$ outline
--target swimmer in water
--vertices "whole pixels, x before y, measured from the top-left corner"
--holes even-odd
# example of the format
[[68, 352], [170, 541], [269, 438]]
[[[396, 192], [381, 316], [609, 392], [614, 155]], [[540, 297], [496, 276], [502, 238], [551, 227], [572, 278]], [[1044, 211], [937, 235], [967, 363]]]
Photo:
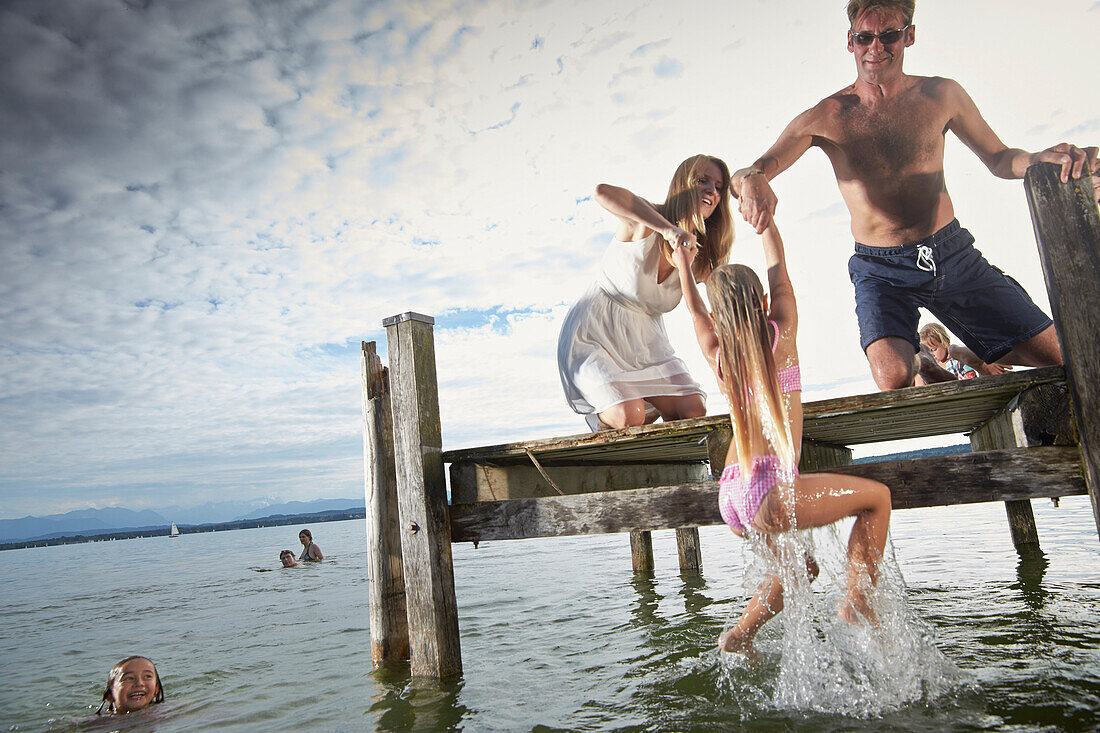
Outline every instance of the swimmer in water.
[[324, 558], [323, 554], [318, 546], [313, 543], [311, 531], [307, 529], [302, 529], [299, 534], [299, 538], [304, 548], [297, 560], [309, 562], [321, 562]]
[[280, 560], [284, 568], [301, 567], [301, 564], [296, 560], [292, 551], [288, 549], [285, 549], [280, 552]]
[[96, 714], [103, 715], [103, 705], [107, 706], [106, 715], [120, 715], [144, 709], [149, 705], [164, 702], [164, 691], [161, 681], [154, 665], [149, 659], [141, 656], [130, 656], [116, 664], [109, 673], [101, 704]]

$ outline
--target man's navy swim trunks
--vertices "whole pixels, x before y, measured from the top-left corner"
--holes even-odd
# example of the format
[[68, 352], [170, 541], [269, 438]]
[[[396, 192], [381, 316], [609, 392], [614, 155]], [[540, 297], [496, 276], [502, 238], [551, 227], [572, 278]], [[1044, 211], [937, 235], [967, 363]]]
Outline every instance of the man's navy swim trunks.
[[1018, 344], [1037, 335], [1053, 323], [1015, 280], [990, 264], [973, 245], [974, 237], [955, 220], [932, 235], [920, 241], [897, 247], [871, 247], [856, 243], [855, 253], [849, 260], [849, 273], [855, 289], [856, 309], [863, 350], [878, 339], [891, 336], [907, 340], [919, 351], [920, 345], [917, 329], [919, 320], [918, 307], [925, 307], [985, 362], [990, 363], [1002, 357]]

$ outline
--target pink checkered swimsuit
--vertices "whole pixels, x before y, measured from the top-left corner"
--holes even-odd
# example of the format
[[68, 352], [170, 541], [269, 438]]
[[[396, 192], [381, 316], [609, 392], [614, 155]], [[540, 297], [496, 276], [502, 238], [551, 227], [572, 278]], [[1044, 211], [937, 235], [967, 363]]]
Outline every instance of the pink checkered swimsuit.
[[[754, 457], [750, 475], [747, 481], [741, 475], [740, 466], [736, 463], [726, 466], [719, 480], [719, 507], [722, 518], [733, 530], [742, 531], [750, 525], [765, 497], [774, 487], [780, 484], [784, 472], [778, 456], [771, 453]], [[782, 394], [801, 390], [800, 368], [797, 364], [778, 371], [777, 376]], [[772, 349], [774, 353], [778, 343], [778, 325], [773, 321], [769, 321], [775, 332]], [[717, 358], [718, 378], [724, 382], [721, 372], [721, 353], [720, 348]], [[797, 468], [792, 468], [794, 478], [798, 476]]]

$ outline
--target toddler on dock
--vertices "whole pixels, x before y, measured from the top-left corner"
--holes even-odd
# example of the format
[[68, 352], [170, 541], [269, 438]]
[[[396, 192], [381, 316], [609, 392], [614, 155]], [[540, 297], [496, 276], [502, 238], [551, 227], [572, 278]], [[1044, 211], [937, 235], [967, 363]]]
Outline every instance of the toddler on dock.
[[[770, 551], [777, 552], [772, 536], [785, 531], [825, 526], [847, 517], [855, 517], [847, 548], [846, 596], [838, 613], [848, 623], [877, 620], [866, 594], [867, 584], [876, 585], [889, 527], [891, 499], [887, 486], [865, 478], [823, 473], [799, 475], [797, 468], [801, 448], [802, 426], [801, 382], [796, 344], [797, 314], [794, 292], [786, 267], [782, 241], [773, 221], [762, 234], [770, 292], [766, 294], [754, 270], [738, 263], [718, 266], [706, 281], [712, 313], [708, 311], [689, 273], [696, 246], [689, 240], [676, 247], [673, 256], [699, 345], [729, 402], [733, 436], [721, 478], [719, 498], [721, 515], [735, 534], [743, 537], [749, 530], [761, 533]], [[719, 645], [725, 651], [751, 653], [753, 638], [762, 625], [783, 609], [783, 587], [778, 575], [767, 577], [735, 625], [720, 636]], [[816, 563], [805, 559], [811, 581], [816, 574]]]
[[927, 347], [939, 366], [955, 375], [959, 379], [971, 379], [983, 375], [998, 374], [1011, 370], [1011, 367], [997, 364], [988, 364], [983, 361], [972, 351], [964, 346], [953, 344], [947, 330], [938, 323], [928, 323], [919, 330], [921, 344]]

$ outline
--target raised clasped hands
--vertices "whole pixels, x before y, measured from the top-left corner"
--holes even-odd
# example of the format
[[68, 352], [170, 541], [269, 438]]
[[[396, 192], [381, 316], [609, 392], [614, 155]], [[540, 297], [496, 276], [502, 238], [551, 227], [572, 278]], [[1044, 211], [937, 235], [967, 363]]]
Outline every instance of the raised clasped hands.
[[762, 234], [771, 222], [777, 206], [777, 198], [766, 176], [758, 173], [745, 176], [742, 180], [739, 195], [739, 209], [746, 222], [754, 228], [757, 234]]
[[672, 227], [662, 235], [671, 249], [671, 263], [678, 269], [689, 270], [698, 251], [698, 245], [695, 237], [684, 230], [677, 227]]

